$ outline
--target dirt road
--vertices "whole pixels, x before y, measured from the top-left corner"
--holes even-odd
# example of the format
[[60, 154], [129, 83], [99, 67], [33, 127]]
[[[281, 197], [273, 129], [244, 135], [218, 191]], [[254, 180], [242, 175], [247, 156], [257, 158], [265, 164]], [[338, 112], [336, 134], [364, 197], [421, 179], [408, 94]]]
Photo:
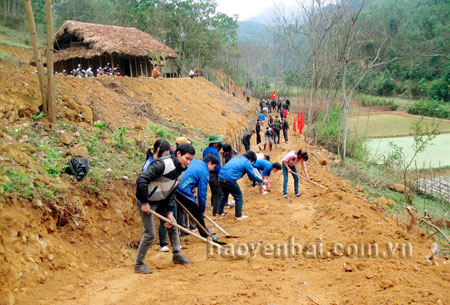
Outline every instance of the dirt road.
[[[450, 266], [439, 259], [433, 264], [427, 264], [424, 258], [430, 251], [431, 240], [426, 240], [419, 230], [408, 233], [381, 210], [377, 210], [361, 199], [357, 191], [349, 188], [348, 183], [335, 177], [312, 156], [308, 163], [311, 178], [329, 188], [325, 190], [301, 180], [300, 188], [304, 196], [287, 200], [282, 197], [282, 172], [272, 173], [273, 189], [269, 194], [260, 195], [245, 176], [240, 182], [244, 195], [244, 213], [250, 217], [243, 221], [235, 221], [231, 215], [217, 221], [232, 234], [239, 235], [239, 239], [221, 239], [233, 243], [237, 254], [242, 254], [242, 258], [208, 257], [207, 248], [204, 244], [190, 237], [183, 237], [184, 254], [196, 263], [188, 266], [172, 265], [170, 253], [160, 252], [158, 246], [153, 247], [147, 256], [148, 266], [155, 270], [152, 275], [133, 274], [133, 261], [136, 251], [130, 249], [121, 259], [105, 257], [96, 259], [84, 267], [82, 272], [61, 271], [55, 278], [31, 291], [18, 300], [20, 304], [266, 304], [446, 304], [450, 298]], [[385, 245], [390, 242], [412, 245], [412, 257], [401, 258], [401, 250], [395, 251], [392, 258], [359, 258], [353, 253], [325, 258], [314, 256], [313, 245], [323, 244], [325, 255], [332, 243], [340, 243], [345, 247], [352, 244], [378, 244], [380, 252], [387, 251]], [[303, 254], [284, 258], [272, 253], [270, 245], [289, 244], [290, 237], [303, 246]], [[288, 150], [299, 146], [283, 144], [278, 150], [271, 153], [272, 160], [280, 160]], [[261, 247], [255, 253], [245, 255], [246, 244], [257, 248], [259, 242]], [[293, 184], [291, 176], [288, 187], [289, 194], [293, 196]], [[139, 238], [140, 232], [136, 227], [135, 238]], [[320, 151], [315, 151], [314, 155], [320, 159]], [[293, 142], [301, 143], [297, 137]]]

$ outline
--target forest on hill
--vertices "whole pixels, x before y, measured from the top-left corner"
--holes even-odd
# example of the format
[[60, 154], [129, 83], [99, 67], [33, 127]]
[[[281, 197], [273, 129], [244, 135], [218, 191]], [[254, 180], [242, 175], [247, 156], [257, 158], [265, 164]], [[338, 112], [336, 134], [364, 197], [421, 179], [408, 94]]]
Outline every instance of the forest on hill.
[[[383, 96], [397, 94], [446, 101], [450, 100], [450, 20], [450, 3], [445, 0], [372, 0], [299, 2], [296, 7], [285, 7], [279, 4], [272, 11], [272, 26], [252, 22], [237, 22], [236, 18], [217, 11], [217, 3], [212, 0], [125, 0], [121, 1], [107, 0], [57, 0], [52, 3], [56, 31], [65, 20], [78, 21], [137, 28], [152, 35], [159, 41], [174, 49], [180, 56], [180, 62], [184, 68], [221, 69], [239, 82], [241, 86], [252, 89], [255, 95], [261, 95], [262, 87], [273, 87], [273, 82], [278, 80], [284, 85], [298, 85], [308, 87], [313, 82], [326, 89], [331, 82], [336, 87], [340, 82], [343, 68], [342, 61], [345, 51], [342, 44], [348, 40], [342, 38], [349, 22], [358, 14], [354, 29], [359, 36], [347, 37], [356, 40], [348, 59], [349, 82], [359, 78], [361, 70], [366, 70], [364, 77], [356, 87], [359, 92]], [[6, 27], [26, 31], [26, 24], [23, 0], [2, 0], [0, 16], [0, 22]], [[45, 28], [44, 0], [32, 0], [35, 18], [43, 36]], [[368, 65], [375, 57], [378, 61], [375, 67]]]
[[[275, 88], [283, 97], [294, 94], [301, 95], [307, 99], [304, 106], [308, 126], [318, 120], [328, 120], [334, 107], [339, 107], [343, 123], [337, 133], [344, 157], [346, 149], [347, 125], [350, 103], [357, 93], [381, 96], [397, 96], [423, 100], [409, 104], [409, 113], [450, 119], [450, 30], [449, 26], [450, 4], [447, 0], [366, 0], [308, 1], [298, 2], [294, 8], [277, 4], [273, 10], [272, 25], [258, 26], [257, 22], [238, 23], [236, 18], [217, 11], [217, 3], [212, 0], [157, 0], [153, 1], [139, 0], [114, 1], [110, 0], [57, 0], [52, 2], [55, 30], [66, 20], [72, 20], [137, 28], [152, 35], [158, 40], [178, 52], [180, 65], [186, 70], [194, 67], [205, 72], [206, 77], [220, 87], [235, 83], [250, 95], [260, 98], [267, 98]], [[26, 32], [23, 2], [16, 0], [3, 0], [0, 19], [5, 26]], [[36, 23], [41, 36], [45, 31], [44, 0], [32, 0]], [[216, 71], [223, 71], [228, 77], [217, 77]], [[370, 99], [366, 103], [373, 104], [379, 101]], [[24, 43], [29, 44], [29, 39], [25, 38]], [[389, 106], [396, 107], [391, 100]]]

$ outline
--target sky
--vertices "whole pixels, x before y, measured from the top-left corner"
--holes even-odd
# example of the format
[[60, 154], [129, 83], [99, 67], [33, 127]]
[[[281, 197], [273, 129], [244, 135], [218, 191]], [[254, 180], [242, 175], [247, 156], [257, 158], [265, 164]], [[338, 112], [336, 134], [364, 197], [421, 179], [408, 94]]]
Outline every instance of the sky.
[[258, 15], [268, 8], [273, 7], [275, 2], [279, 4], [283, 2], [295, 2], [295, 0], [279, 1], [281, 0], [220, 0], [216, 0], [218, 5], [216, 11], [225, 13], [230, 16], [234, 14], [239, 15], [238, 21], [244, 21], [250, 18]]

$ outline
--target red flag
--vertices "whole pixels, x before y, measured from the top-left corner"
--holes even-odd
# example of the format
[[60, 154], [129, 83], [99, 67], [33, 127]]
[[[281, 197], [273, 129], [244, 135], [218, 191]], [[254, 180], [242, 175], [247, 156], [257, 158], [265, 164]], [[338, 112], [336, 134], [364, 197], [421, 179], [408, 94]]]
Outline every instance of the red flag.
[[300, 116], [300, 112], [298, 112], [297, 119], [297, 124], [300, 135], [301, 133], [301, 125]]
[[272, 100], [275, 100], [277, 96], [276, 92], [274, 89], [272, 96]]
[[296, 131], [296, 127], [297, 123], [296, 125], [296, 120], [294, 117], [293, 130], [295, 133]]
[[301, 134], [304, 127], [304, 125], [303, 112], [300, 113], [299, 124], [299, 133]]

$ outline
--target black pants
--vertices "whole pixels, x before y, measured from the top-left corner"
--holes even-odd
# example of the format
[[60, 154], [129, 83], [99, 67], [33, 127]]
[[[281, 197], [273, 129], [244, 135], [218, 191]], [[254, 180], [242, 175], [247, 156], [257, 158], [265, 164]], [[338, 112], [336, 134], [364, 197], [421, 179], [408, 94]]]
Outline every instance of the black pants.
[[[177, 204], [177, 217], [176, 219], [177, 223], [186, 228], [188, 227], [188, 216], [184, 210]], [[196, 223], [191, 219], [193, 218], [189, 217], [189, 229], [192, 230], [196, 229], [197, 228]]]
[[283, 129], [283, 135], [286, 142], [288, 142], [288, 130], [287, 129]]
[[256, 133], [256, 139], [257, 145], [261, 143], [261, 138], [260, 133]]
[[[206, 225], [205, 225], [203, 216], [203, 212], [197, 204], [186, 198], [182, 195], [178, 193], [176, 195], [176, 199], [190, 212], [201, 225], [206, 229]], [[199, 226], [198, 228], [199, 232], [202, 237], [208, 237], [209, 235], [208, 233], [203, 231]], [[184, 210], [180, 205], [179, 210], [179, 211], [183, 210], [184, 212]]]
[[211, 192], [211, 204], [213, 208], [213, 215], [216, 215], [221, 194], [222, 194], [222, 190], [218, 179], [218, 174], [216, 171], [212, 171], [211, 173], [210, 171], [210, 177], [209, 184]]

